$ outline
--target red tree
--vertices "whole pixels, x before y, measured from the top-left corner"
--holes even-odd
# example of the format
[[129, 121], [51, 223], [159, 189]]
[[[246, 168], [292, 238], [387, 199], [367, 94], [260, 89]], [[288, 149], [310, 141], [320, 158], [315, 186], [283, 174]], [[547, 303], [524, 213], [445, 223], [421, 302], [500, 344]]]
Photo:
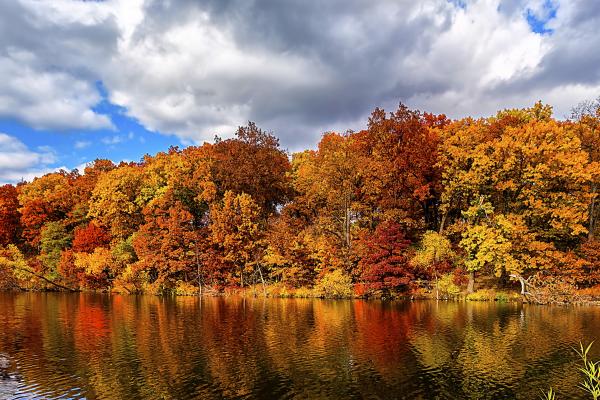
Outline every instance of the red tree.
[[19, 206], [16, 187], [10, 185], [0, 186], [0, 246], [5, 246], [12, 243], [16, 243], [18, 239], [20, 231], [20, 215], [18, 211]]
[[111, 238], [109, 234], [104, 228], [97, 226], [94, 222], [90, 222], [87, 226], [75, 228], [73, 243], [72, 241], [72, 250], [75, 252], [79, 252], [92, 253], [98, 247], [106, 247], [110, 244]]
[[389, 293], [390, 290], [406, 290], [414, 275], [405, 251], [410, 244], [410, 240], [406, 240], [399, 224], [394, 222], [387, 221], [378, 225], [375, 231], [362, 238], [363, 256], [359, 264], [362, 273], [362, 277], [368, 289], [379, 290]]

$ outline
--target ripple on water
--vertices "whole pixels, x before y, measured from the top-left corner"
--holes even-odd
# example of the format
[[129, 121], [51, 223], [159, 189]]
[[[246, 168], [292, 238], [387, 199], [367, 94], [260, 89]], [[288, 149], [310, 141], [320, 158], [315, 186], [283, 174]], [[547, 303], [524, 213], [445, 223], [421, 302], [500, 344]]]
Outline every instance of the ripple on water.
[[[442, 302], [385, 303], [372, 301], [264, 300], [231, 298], [203, 299], [167, 299], [149, 296], [0, 294], [0, 398], [45, 399], [73, 398], [114, 399], [194, 398], [203, 399], [238, 398], [325, 399], [485, 399], [538, 398], [540, 390], [552, 386], [560, 389], [562, 398], [578, 398], [576, 357], [571, 348], [583, 339], [588, 340], [600, 332], [600, 310]], [[599, 348], [594, 350], [594, 356], [600, 356]]]

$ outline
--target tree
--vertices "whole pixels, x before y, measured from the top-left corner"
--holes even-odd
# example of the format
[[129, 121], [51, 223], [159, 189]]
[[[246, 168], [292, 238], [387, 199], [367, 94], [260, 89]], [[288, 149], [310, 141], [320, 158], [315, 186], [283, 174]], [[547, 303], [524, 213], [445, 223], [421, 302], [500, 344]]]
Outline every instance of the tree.
[[290, 165], [287, 155], [279, 147], [279, 141], [275, 136], [258, 128], [255, 123], [249, 122], [247, 126], [237, 128], [236, 138], [225, 140], [217, 140], [212, 149], [212, 155], [215, 161], [212, 165], [213, 179], [221, 195], [228, 191], [238, 194], [245, 193], [251, 196], [258, 205], [263, 218], [275, 212], [276, 207], [286, 202], [291, 197], [291, 190], [288, 173], [290, 169]]
[[65, 171], [61, 171], [56, 173], [47, 174], [41, 177], [34, 179], [31, 183], [19, 186], [19, 193], [18, 197], [20, 206], [19, 211], [21, 215], [21, 223], [23, 227], [23, 235], [27, 243], [35, 253], [40, 243], [40, 236], [42, 227], [48, 222], [54, 222], [66, 219], [73, 206], [74, 199], [70, 192], [70, 183], [78, 174], [71, 174]]
[[15, 244], [19, 242], [21, 233], [20, 218], [17, 189], [11, 185], [0, 186], [0, 246], [6, 246], [9, 244]]
[[574, 276], [577, 284], [581, 286], [589, 286], [600, 285], [600, 240], [596, 239], [586, 241], [582, 246], [580, 250], [582, 254], [584, 262], [583, 264], [583, 268], [577, 272]]
[[28, 268], [27, 264], [23, 255], [15, 245], [10, 244], [6, 246], [0, 246], [0, 289], [7, 289], [18, 288], [20, 287], [19, 282], [22, 279], [27, 277], [22, 275], [21, 271]]
[[271, 277], [292, 287], [307, 287], [312, 286], [318, 274], [323, 267], [321, 259], [318, 254], [318, 250], [313, 233], [310, 228], [305, 227], [284, 209], [279, 217], [271, 222], [267, 236], [268, 246], [262, 261], [270, 270]]
[[141, 167], [133, 165], [125, 165], [104, 174], [100, 177], [92, 193], [88, 215], [89, 218], [95, 218], [100, 225], [109, 228], [114, 237], [120, 239], [126, 238], [136, 231], [143, 220], [142, 209], [144, 205], [144, 199], [142, 195], [143, 187], [143, 171]]
[[109, 249], [98, 247], [91, 253], [74, 253], [74, 257], [73, 264], [76, 270], [82, 271], [85, 281], [85, 286], [95, 289], [100, 289], [109, 288], [116, 275], [120, 272], [114, 268], [115, 264], [112, 259], [112, 255]]
[[158, 201], [154, 202], [144, 209], [145, 222], [133, 238], [133, 246], [139, 259], [136, 264], [136, 270], [143, 271], [148, 277], [148, 281], [159, 291], [173, 288], [176, 281], [180, 279], [187, 281], [190, 274], [197, 269], [198, 255], [196, 244], [198, 238], [193, 223], [193, 215], [184, 209], [181, 203], [175, 201], [172, 207], [168, 195]]
[[412, 263], [416, 266], [425, 269], [434, 278], [436, 287], [436, 298], [439, 298], [438, 280], [440, 275], [449, 271], [456, 256], [452, 248], [451, 242], [445, 236], [433, 231], [427, 231], [422, 238], [420, 247], [413, 258]]
[[439, 164], [444, 169], [442, 175], [443, 191], [441, 208], [443, 213], [441, 229], [448, 228], [450, 236], [461, 236], [462, 247], [467, 253], [466, 263], [473, 274], [487, 265], [504, 280], [509, 272], [518, 273], [535, 269], [560, 268], [563, 263], [561, 253], [575, 248], [583, 235], [587, 233], [586, 223], [588, 206], [591, 198], [589, 186], [594, 174], [580, 140], [568, 125], [551, 119], [551, 107], [538, 103], [530, 109], [501, 111], [495, 117], [477, 120], [465, 119], [445, 126], [441, 131], [442, 141]]
[[295, 217], [303, 219], [307, 225], [312, 225], [319, 237], [323, 237], [327, 242], [332, 243], [333, 256], [337, 258], [343, 264], [342, 268], [349, 272], [351, 265], [351, 249], [353, 241], [353, 229], [356, 219], [356, 209], [355, 194], [359, 184], [356, 166], [357, 161], [353, 147], [351, 134], [342, 135], [335, 133], [326, 133], [320, 141], [318, 151], [306, 151], [294, 155], [292, 162], [292, 175], [296, 194], [294, 204], [287, 208], [294, 213]]
[[89, 212], [90, 199], [93, 191], [98, 181], [102, 175], [115, 169], [116, 167], [112, 161], [103, 159], [97, 159], [92, 162], [87, 164], [84, 169], [82, 175], [78, 174], [74, 176], [70, 183], [70, 191], [69, 195], [72, 199], [72, 207], [68, 214], [69, 226], [77, 226], [88, 222], [87, 216]]
[[40, 241], [41, 247], [41, 259], [48, 275], [53, 278], [56, 278], [57, 274], [57, 267], [61, 258], [61, 252], [71, 245], [72, 237], [67, 231], [63, 224], [59, 222], [47, 222], [42, 228]]
[[96, 248], [107, 248], [111, 240], [110, 234], [105, 229], [98, 226], [92, 221], [85, 226], [75, 228], [72, 246], [72, 250], [75, 252], [93, 253]]
[[220, 249], [223, 262], [231, 267], [231, 275], [239, 278], [240, 285], [244, 288], [244, 274], [250, 272], [259, 272], [262, 278], [259, 262], [264, 246], [262, 239], [263, 233], [260, 229], [260, 209], [251, 196], [244, 193], [237, 195], [230, 191], [226, 191], [221, 205], [214, 205], [211, 210], [211, 239]]
[[374, 232], [365, 236], [362, 240], [362, 257], [359, 263], [359, 267], [362, 272], [361, 276], [368, 289], [382, 292], [387, 296], [393, 291], [404, 291], [408, 289], [414, 276], [407, 254], [407, 249], [410, 244], [409, 240], [405, 239], [399, 223], [386, 221], [377, 226]]
[[600, 170], [599, 166], [600, 162], [600, 97], [594, 101], [588, 101], [581, 103], [573, 109], [571, 119], [574, 123], [570, 126], [574, 130], [581, 143], [583, 149], [588, 155], [588, 162], [593, 174], [589, 189], [591, 196], [589, 207], [588, 227], [588, 239], [593, 240], [598, 228], [597, 223], [600, 213], [600, 207], [598, 207], [598, 199], [600, 196]]
[[440, 140], [438, 131], [431, 128], [441, 128], [450, 123], [444, 115], [423, 114], [409, 109], [401, 103], [396, 111], [388, 114], [383, 110], [378, 108], [374, 110], [369, 119], [367, 130], [356, 133], [356, 148], [361, 162], [357, 164], [362, 181], [359, 191], [360, 201], [368, 221], [372, 224], [383, 218], [396, 218], [406, 230], [437, 229], [439, 222], [438, 204], [441, 191], [441, 168], [437, 165]]

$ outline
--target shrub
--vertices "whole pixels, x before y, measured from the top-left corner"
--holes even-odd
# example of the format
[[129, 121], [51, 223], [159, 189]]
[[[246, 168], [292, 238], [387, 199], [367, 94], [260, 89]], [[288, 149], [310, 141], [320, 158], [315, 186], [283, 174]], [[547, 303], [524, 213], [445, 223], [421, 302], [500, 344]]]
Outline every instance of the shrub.
[[495, 290], [491, 289], [481, 289], [467, 295], [466, 299], [470, 301], [491, 301], [495, 300], [496, 296], [496, 294]]
[[460, 289], [454, 282], [454, 274], [446, 274], [441, 277], [438, 282], [438, 288], [440, 296], [444, 298], [454, 298], [460, 294]]
[[503, 302], [518, 301], [522, 298], [518, 293], [512, 292], [506, 292], [498, 291], [498, 292], [493, 289], [482, 289], [477, 291], [466, 296], [466, 300], [473, 301], [492, 301]]
[[181, 296], [194, 296], [198, 295], [199, 292], [198, 287], [188, 282], [181, 281], [177, 281], [175, 287], [174, 291], [176, 295]]
[[578, 290], [577, 292], [578, 296], [585, 300], [591, 301], [600, 299], [600, 285], [597, 285], [592, 287]]
[[317, 285], [315, 286], [314, 291], [317, 296], [327, 298], [352, 298], [353, 288], [350, 276], [338, 269], [324, 275]]
[[368, 290], [365, 284], [361, 283], [355, 283], [353, 287], [353, 291], [354, 297], [361, 297], [365, 296], [368, 292]]

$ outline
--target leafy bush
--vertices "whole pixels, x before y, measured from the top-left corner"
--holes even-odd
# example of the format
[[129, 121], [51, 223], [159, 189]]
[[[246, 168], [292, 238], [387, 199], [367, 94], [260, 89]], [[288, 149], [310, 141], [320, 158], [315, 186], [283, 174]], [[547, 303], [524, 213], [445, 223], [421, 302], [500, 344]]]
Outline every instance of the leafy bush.
[[478, 290], [473, 293], [471, 293], [466, 296], [466, 300], [473, 301], [494, 301], [496, 297], [496, 293], [495, 290], [491, 289], [482, 289]]
[[600, 285], [597, 285], [592, 287], [578, 290], [577, 294], [581, 299], [591, 301], [596, 300], [600, 300]]
[[438, 282], [438, 286], [439, 294], [444, 298], [453, 298], [457, 297], [460, 293], [460, 289], [454, 282], [454, 274], [446, 274], [441, 277]]
[[338, 269], [333, 271], [324, 275], [314, 289], [315, 294], [319, 297], [330, 298], [352, 298], [353, 288], [350, 276]]
[[477, 291], [466, 296], [466, 300], [473, 301], [495, 301], [502, 302], [519, 301], [521, 296], [517, 293], [511, 292], [504, 292], [498, 291], [498, 292], [493, 289], [482, 289]]
[[181, 296], [193, 296], [198, 295], [199, 292], [198, 287], [188, 282], [181, 281], [177, 281], [175, 287], [174, 291], [176, 295]]

